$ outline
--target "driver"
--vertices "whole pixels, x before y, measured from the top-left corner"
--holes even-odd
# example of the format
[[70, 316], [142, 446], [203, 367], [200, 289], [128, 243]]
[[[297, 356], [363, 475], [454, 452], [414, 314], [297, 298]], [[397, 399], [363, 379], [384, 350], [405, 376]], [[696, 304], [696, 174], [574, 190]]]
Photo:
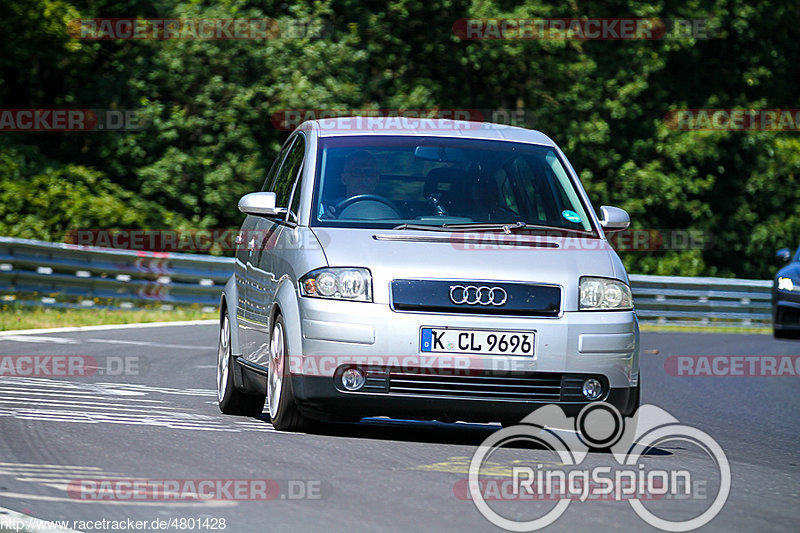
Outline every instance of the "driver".
[[373, 194], [377, 187], [380, 178], [377, 161], [369, 152], [362, 150], [353, 153], [346, 158], [340, 178], [346, 188], [347, 198], [364, 194]]
[[370, 153], [364, 150], [359, 150], [349, 155], [345, 160], [340, 176], [341, 183], [345, 186], [346, 192], [344, 197], [329, 200], [323, 216], [332, 217], [337, 216], [335, 206], [345, 200], [354, 196], [369, 194], [374, 194], [380, 180], [380, 176], [377, 161]]

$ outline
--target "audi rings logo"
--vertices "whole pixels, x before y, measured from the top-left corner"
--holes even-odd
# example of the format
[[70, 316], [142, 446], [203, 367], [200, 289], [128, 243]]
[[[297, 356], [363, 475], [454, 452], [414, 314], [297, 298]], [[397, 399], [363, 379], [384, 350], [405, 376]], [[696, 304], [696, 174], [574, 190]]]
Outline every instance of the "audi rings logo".
[[476, 286], [472, 285], [451, 285], [449, 294], [450, 300], [455, 304], [477, 305], [488, 306], [502, 306], [507, 302], [508, 296], [505, 290], [501, 287]]

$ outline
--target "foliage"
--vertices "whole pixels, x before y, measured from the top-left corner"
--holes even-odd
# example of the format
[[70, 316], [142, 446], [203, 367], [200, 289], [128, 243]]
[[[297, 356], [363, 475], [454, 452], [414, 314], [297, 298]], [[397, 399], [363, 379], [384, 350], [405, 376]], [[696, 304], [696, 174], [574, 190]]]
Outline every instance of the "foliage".
[[[139, 0], [32, 0], [6, 2], [0, 9], [0, 22], [7, 37], [0, 44], [0, 96], [6, 108], [86, 108], [135, 110], [145, 127], [131, 132], [3, 133], [0, 139], [0, 234], [60, 240], [65, 230], [83, 227], [236, 227], [242, 219], [234, 207], [239, 195], [260, 188], [266, 171], [287, 134], [271, 125], [270, 116], [281, 109], [511, 109], [524, 111], [525, 124], [544, 131], [563, 147], [597, 205], [617, 205], [631, 212], [633, 227], [702, 232], [713, 240], [711, 248], [621, 253], [631, 273], [770, 277], [775, 268], [774, 250], [800, 243], [800, 139], [797, 132], [714, 131], [675, 131], [664, 122], [665, 112], [676, 109], [720, 108], [797, 108], [796, 80], [800, 78], [800, 42], [794, 36], [800, 5], [792, 1], [695, 0], [643, 3], [619, 0], [574, 2], [485, 0], [480, 2], [453, 0], [370, 2], [347, 0], [304, 0], [291, 4], [269, 1], [227, 0], [219, 4], [197, 0], [152, 3]], [[460, 40], [451, 29], [457, 18], [498, 18], [583, 17], [708, 18], [719, 31], [715, 38], [611, 41], [545, 40]], [[81, 17], [277, 18], [282, 24], [313, 20], [327, 21], [323, 38], [285, 36], [267, 40], [213, 40], [92, 41], [69, 38], [67, 21]]]

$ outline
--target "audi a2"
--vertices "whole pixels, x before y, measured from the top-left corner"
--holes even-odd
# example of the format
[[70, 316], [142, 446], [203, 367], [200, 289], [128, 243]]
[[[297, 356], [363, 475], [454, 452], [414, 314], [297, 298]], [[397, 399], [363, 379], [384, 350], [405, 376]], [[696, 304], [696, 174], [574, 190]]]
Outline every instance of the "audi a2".
[[627, 275], [605, 235], [627, 228], [630, 217], [621, 209], [602, 205], [598, 217], [576, 173], [559, 147], [543, 133], [515, 127], [472, 122], [351, 117], [303, 122], [289, 137], [268, 173], [262, 190], [242, 196], [237, 208], [247, 215], [238, 235], [234, 272], [221, 296], [217, 381], [219, 406], [223, 413], [259, 416], [266, 402], [272, 423], [278, 430], [300, 430], [319, 420], [357, 420], [366, 416], [513, 423], [543, 405], [556, 404], [573, 413], [594, 400], [612, 402], [624, 415], [634, 412], [639, 402], [639, 332]]

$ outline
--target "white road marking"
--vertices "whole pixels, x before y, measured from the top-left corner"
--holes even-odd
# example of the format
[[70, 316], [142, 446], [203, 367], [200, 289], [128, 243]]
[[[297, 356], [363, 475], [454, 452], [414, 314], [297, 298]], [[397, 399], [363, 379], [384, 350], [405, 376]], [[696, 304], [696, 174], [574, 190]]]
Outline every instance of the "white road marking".
[[100, 467], [88, 466], [70, 466], [54, 464], [22, 463], [0, 462], [0, 475], [10, 473], [7, 471], [3, 471], [4, 467], [8, 467], [10, 471], [12, 468], [14, 471], [35, 470], [59, 469], [60, 470], [93, 470], [100, 471]]
[[[18, 523], [24, 525], [26, 532], [33, 533], [47, 532], [52, 533], [81, 533], [74, 530], [62, 527], [55, 522], [51, 522], [33, 517], [8, 509], [0, 507], [0, 514], [7, 523]], [[6, 493], [0, 493], [1, 496]]]
[[[24, 394], [27, 399], [32, 394], [39, 396], [54, 396], [60, 398], [64, 397], [64, 390], [43, 389], [32, 392], [29, 388], [9, 387], [4, 387], [4, 392], [19, 392]], [[117, 391], [110, 390], [107, 395], [99, 395], [95, 392], [71, 391], [69, 396], [80, 399], [104, 399], [109, 394], [117, 395]], [[143, 403], [164, 403], [163, 401], [137, 398], [131, 400]], [[146, 393], [139, 392], [134, 394], [119, 394], [122, 396], [144, 396]]]
[[120, 329], [136, 329], [162, 327], [187, 326], [200, 325], [219, 324], [218, 320], [213, 319], [211, 320], [204, 320], [165, 322], [141, 323], [130, 324], [108, 325], [54, 328], [21, 330], [12, 330], [0, 332], [0, 337], [11, 335], [24, 335], [46, 333], [64, 333], [86, 331], [100, 331]]
[[[234, 501], [205, 500], [181, 501], [176, 498], [164, 501], [100, 500], [83, 500], [61, 495], [67, 492], [70, 484], [81, 479], [107, 479], [133, 481], [145, 481], [149, 478], [132, 476], [116, 472], [106, 472], [98, 467], [93, 467], [20, 463], [11, 463], [5, 462], [0, 464], [0, 476], [12, 477], [17, 481], [28, 483], [32, 483], [57, 490], [59, 495], [37, 494], [31, 494], [15, 492], [0, 492], [0, 497], [5, 497], [23, 500], [58, 502], [85, 504], [98, 503], [102, 505], [119, 505], [124, 504], [142, 506], [217, 507], [229, 507], [238, 504]], [[61, 531], [66, 532], [71, 530], [48, 529], [42, 525], [43, 529], [33, 529], [29, 531]], [[19, 514], [10, 510], [12, 517]], [[1, 508], [0, 511], [8, 511]]]
[[[9, 492], [0, 492], [0, 497], [12, 498], [19, 500], [27, 500], [84, 504], [120, 505], [131, 506], [168, 506], [169, 508], [178, 507], [232, 507], [238, 505], [238, 501], [224, 500], [205, 500], [198, 502], [186, 502], [170, 500], [168, 501], [144, 501], [122, 500], [77, 500], [73, 498]], [[81, 533], [68, 529], [28, 529], [32, 533], [48, 532], [63, 533]]]
[[79, 340], [57, 337], [17, 335], [8, 335], [0, 337], [0, 340], [7, 341], [12, 341], [28, 343], [44, 343], [67, 344], [78, 344]]
[[[37, 396], [48, 396], [63, 397], [63, 391], [52, 389], [41, 389], [36, 391]], [[100, 396], [93, 392], [73, 391], [70, 395], [93, 399], [99, 399], [104, 398], [104, 396]], [[31, 392], [26, 388], [11, 386], [13, 387], [4, 387], [4, 392], [18, 392], [26, 395]], [[153, 402], [157, 400], [149, 400]]]
[[92, 424], [103, 423], [147, 426], [182, 430], [219, 432], [274, 431], [272, 425], [258, 419], [244, 419], [217, 414], [215, 407], [208, 406], [205, 400], [197, 402], [195, 410], [174, 405], [170, 399], [171, 395], [205, 398], [217, 396], [215, 391], [206, 389], [183, 389], [135, 384], [107, 383], [83, 383], [44, 378], [30, 378], [0, 377], [0, 416], [40, 422], [63, 422]]
[[127, 345], [164, 348], [196, 350], [212, 350], [216, 351], [217, 347], [213, 345], [192, 345], [163, 343], [148, 341], [140, 341], [109, 339], [97, 339], [93, 338], [85, 339], [77, 339], [58, 337], [37, 336], [31, 335], [9, 335], [5, 336], [0, 336], [0, 342], [6, 341], [10, 342], [37, 343], [68, 344], [70, 345], [86, 343], [95, 343], [121, 345]]
[[[22, 403], [26, 406], [40, 405], [45, 406], [59, 406], [89, 408], [114, 408], [118, 410], [122, 409], [143, 412], [151, 412], [161, 407], [147, 406], [136, 406], [142, 409], [126, 408], [117, 407], [120, 404], [100, 402], [79, 402], [64, 400], [65, 401], [38, 398], [34, 399], [23, 397], [11, 397], [1, 396], [0, 403], [10, 403], [16, 405]], [[168, 408], [160, 408], [162, 409], [170, 409]]]
[[196, 350], [207, 349], [216, 351], [218, 347], [210, 345], [190, 345], [168, 344], [154, 342], [144, 341], [117, 340], [109, 339], [85, 339], [85, 342], [94, 343], [116, 344], [154, 347], [167, 348], [187, 349]]

